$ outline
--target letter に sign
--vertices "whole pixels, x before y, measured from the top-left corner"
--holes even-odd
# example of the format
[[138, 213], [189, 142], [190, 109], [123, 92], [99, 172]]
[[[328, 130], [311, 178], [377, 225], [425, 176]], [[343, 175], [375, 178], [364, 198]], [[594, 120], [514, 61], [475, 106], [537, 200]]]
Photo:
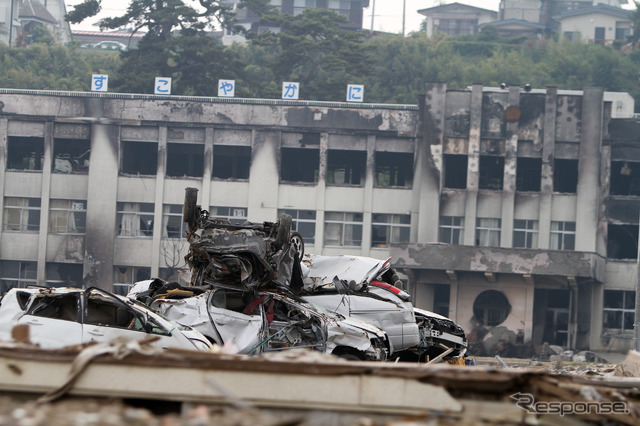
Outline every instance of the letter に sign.
[[347, 99], [346, 97], [347, 102], [363, 102], [364, 89], [364, 85], [357, 85], [349, 84], [347, 90]]
[[92, 74], [91, 85], [91, 91], [97, 91], [106, 92], [108, 87], [108, 75], [104, 75]]
[[218, 96], [221, 97], [234, 97], [235, 95], [235, 80], [219, 80], [218, 85]]

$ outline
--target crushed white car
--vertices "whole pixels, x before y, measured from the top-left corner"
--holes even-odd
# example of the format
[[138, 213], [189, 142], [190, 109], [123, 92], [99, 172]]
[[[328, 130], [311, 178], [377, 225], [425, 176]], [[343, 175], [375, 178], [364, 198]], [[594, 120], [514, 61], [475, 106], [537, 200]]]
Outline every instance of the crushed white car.
[[387, 359], [389, 350], [388, 338], [384, 332], [374, 326], [331, 313], [293, 296], [276, 290], [252, 292], [242, 291], [235, 288], [215, 287], [211, 288], [191, 287], [182, 287], [175, 283], [167, 283], [159, 279], [137, 282], [127, 296], [147, 304], [150, 308], [178, 322], [195, 328], [212, 341], [221, 345], [232, 344], [239, 353], [252, 354], [296, 348], [308, 348], [336, 355], [346, 359], [383, 361]]
[[458, 358], [466, 354], [467, 342], [462, 328], [449, 319], [434, 313], [416, 308], [412, 305], [410, 295], [394, 285], [398, 280], [398, 276], [390, 265], [391, 259], [382, 260], [359, 256], [326, 256], [305, 254], [302, 261], [303, 283], [303, 298], [329, 310], [374, 324], [383, 330], [388, 334], [393, 346], [394, 356], [406, 361], [425, 361], [446, 352], [444, 359]]
[[211, 348], [210, 342], [199, 332], [158, 315], [143, 305], [94, 287], [85, 290], [76, 288], [62, 287], [58, 288], [12, 288], [0, 300], [0, 340], [11, 341], [14, 326], [24, 324], [29, 325], [29, 341], [44, 348], [57, 348], [94, 342], [109, 342], [115, 339], [148, 340], [152, 346], [163, 348], [177, 348], [206, 351]]

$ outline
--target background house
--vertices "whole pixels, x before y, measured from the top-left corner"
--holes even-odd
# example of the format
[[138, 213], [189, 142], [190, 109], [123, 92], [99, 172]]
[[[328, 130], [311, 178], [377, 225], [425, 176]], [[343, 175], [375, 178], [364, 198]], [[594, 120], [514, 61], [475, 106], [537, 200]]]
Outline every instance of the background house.
[[[275, 7], [277, 11], [295, 16], [302, 13], [304, 10], [312, 8], [327, 9], [344, 16], [348, 22], [342, 27], [357, 30], [363, 29], [363, 8], [369, 7], [369, 0], [345, 0], [341, 1], [329, 0], [271, 0], [270, 4]], [[239, 25], [257, 32], [264, 31], [278, 31], [278, 29], [268, 26], [261, 26], [258, 16], [250, 10], [238, 8], [239, 0], [226, 0], [222, 2], [230, 6], [235, 10]], [[224, 44], [228, 45], [234, 42], [245, 42], [245, 38], [231, 29], [226, 29], [221, 37]]]
[[431, 37], [441, 33], [454, 36], [458, 35], [473, 34], [478, 33], [480, 24], [497, 20], [498, 14], [496, 11], [480, 8], [459, 3], [446, 4], [418, 10], [418, 13], [426, 16], [426, 34]]
[[[18, 39], [30, 33], [37, 26], [44, 26], [54, 38], [57, 42], [66, 43], [71, 40], [71, 32], [69, 24], [63, 19], [66, 12], [66, 8], [63, 0], [47, 0], [44, 3], [38, 0], [6, 0], [0, 6], [0, 41], [8, 45], [14, 46]], [[9, 19], [13, 15], [13, 19]]]
[[602, 4], [595, 6], [570, 10], [567, 10], [552, 18], [559, 23], [559, 33], [571, 40], [598, 44], [609, 45], [615, 41], [626, 42], [628, 36], [632, 35], [633, 27], [632, 19], [633, 11], [623, 9]]

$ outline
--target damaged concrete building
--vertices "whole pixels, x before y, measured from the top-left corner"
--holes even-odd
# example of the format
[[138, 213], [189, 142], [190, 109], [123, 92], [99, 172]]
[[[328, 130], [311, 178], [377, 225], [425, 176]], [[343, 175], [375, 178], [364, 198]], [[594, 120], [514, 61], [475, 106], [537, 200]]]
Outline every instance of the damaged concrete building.
[[635, 120], [611, 118], [612, 105], [598, 88], [586, 88], [582, 94], [564, 94], [550, 87], [544, 93], [524, 91], [518, 87], [491, 89], [476, 85], [466, 90], [449, 90], [444, 83], [428, 83], [418, 105], [384, 105], [119, 94], [0, 90], [0, 163], [2, 231], [0, 235], [0, 276], [2, 289], [30, 284], [96, 286], [123, 293], [136, 281], [153, 276], [171, 278], [183, 264], [187, 247], [181, 213], [185, 187], [199, 188], [199, 204], [214, 216], [238, 222], [275, 221], [281, 212], [292, 214], [294, 227], [305, 239], [306, 252], [329, 255], [347, 254], [384, 258], [391, 256], [417, 306], [449, 316], [467, 330], [473, 352], [516, 354], [546, 343], [591, 350], [627, 350], [631, 345], [634, 319], [640, 186], [634, 184], [640, 175], [640, 147]]

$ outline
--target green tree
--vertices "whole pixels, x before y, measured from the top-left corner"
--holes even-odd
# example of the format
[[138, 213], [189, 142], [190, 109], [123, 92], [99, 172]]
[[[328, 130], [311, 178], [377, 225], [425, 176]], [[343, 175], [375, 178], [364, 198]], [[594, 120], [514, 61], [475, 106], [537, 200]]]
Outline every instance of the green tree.
[[302, 14], [295, 16], [287, 15], [271, 16], [264, 21], [280, 27], [280, 33], [267, 33], [251, 39], [252, 44], [270, 49], [275, 55], [267, 65], [277, 81], [300, 81], [302, 95], [307, 99], [326, 100], [341, 100], [345, 98], [347, 83], [360, 83], [370, 73], [373, 60], [373, 52], [367, 51], [362, 33], [341, 28], [341, 24], [348, 22], [345, 17], [324, 9], [306, 9]]
[[[123, 16], [101, 19], [99, 23], [100, 29], [111, 29], [132, 26], [134, 32], [145, 29], [145, 34], [137, 47], [122, 53], [122, 66], [118, 71], [118, 77], [113, 79], [113, 86], [116, 90], [130, 92], [148, 93], [153, 91], [153, 83], [156, 76], [171, 77], [173, 84], [172, 93], [184, 95], [211, 95], [219, 77], [233, 78], [229, 73], [231, 61], [225, 50], [219, 42], [210, 37], [207, 31], [219, 27], [231, 27], [234, 22], [234, 15], [229, 6], [219, 0], [200, 0], [193, 2], [178, 0], [132, 0]], [[87, 0], [74, 9], [66, 18], [71, 22], [79, 22], [99, 12], [101, 7], [101, 0]], [[188, 4], [196, 3], [197, 7]]]

